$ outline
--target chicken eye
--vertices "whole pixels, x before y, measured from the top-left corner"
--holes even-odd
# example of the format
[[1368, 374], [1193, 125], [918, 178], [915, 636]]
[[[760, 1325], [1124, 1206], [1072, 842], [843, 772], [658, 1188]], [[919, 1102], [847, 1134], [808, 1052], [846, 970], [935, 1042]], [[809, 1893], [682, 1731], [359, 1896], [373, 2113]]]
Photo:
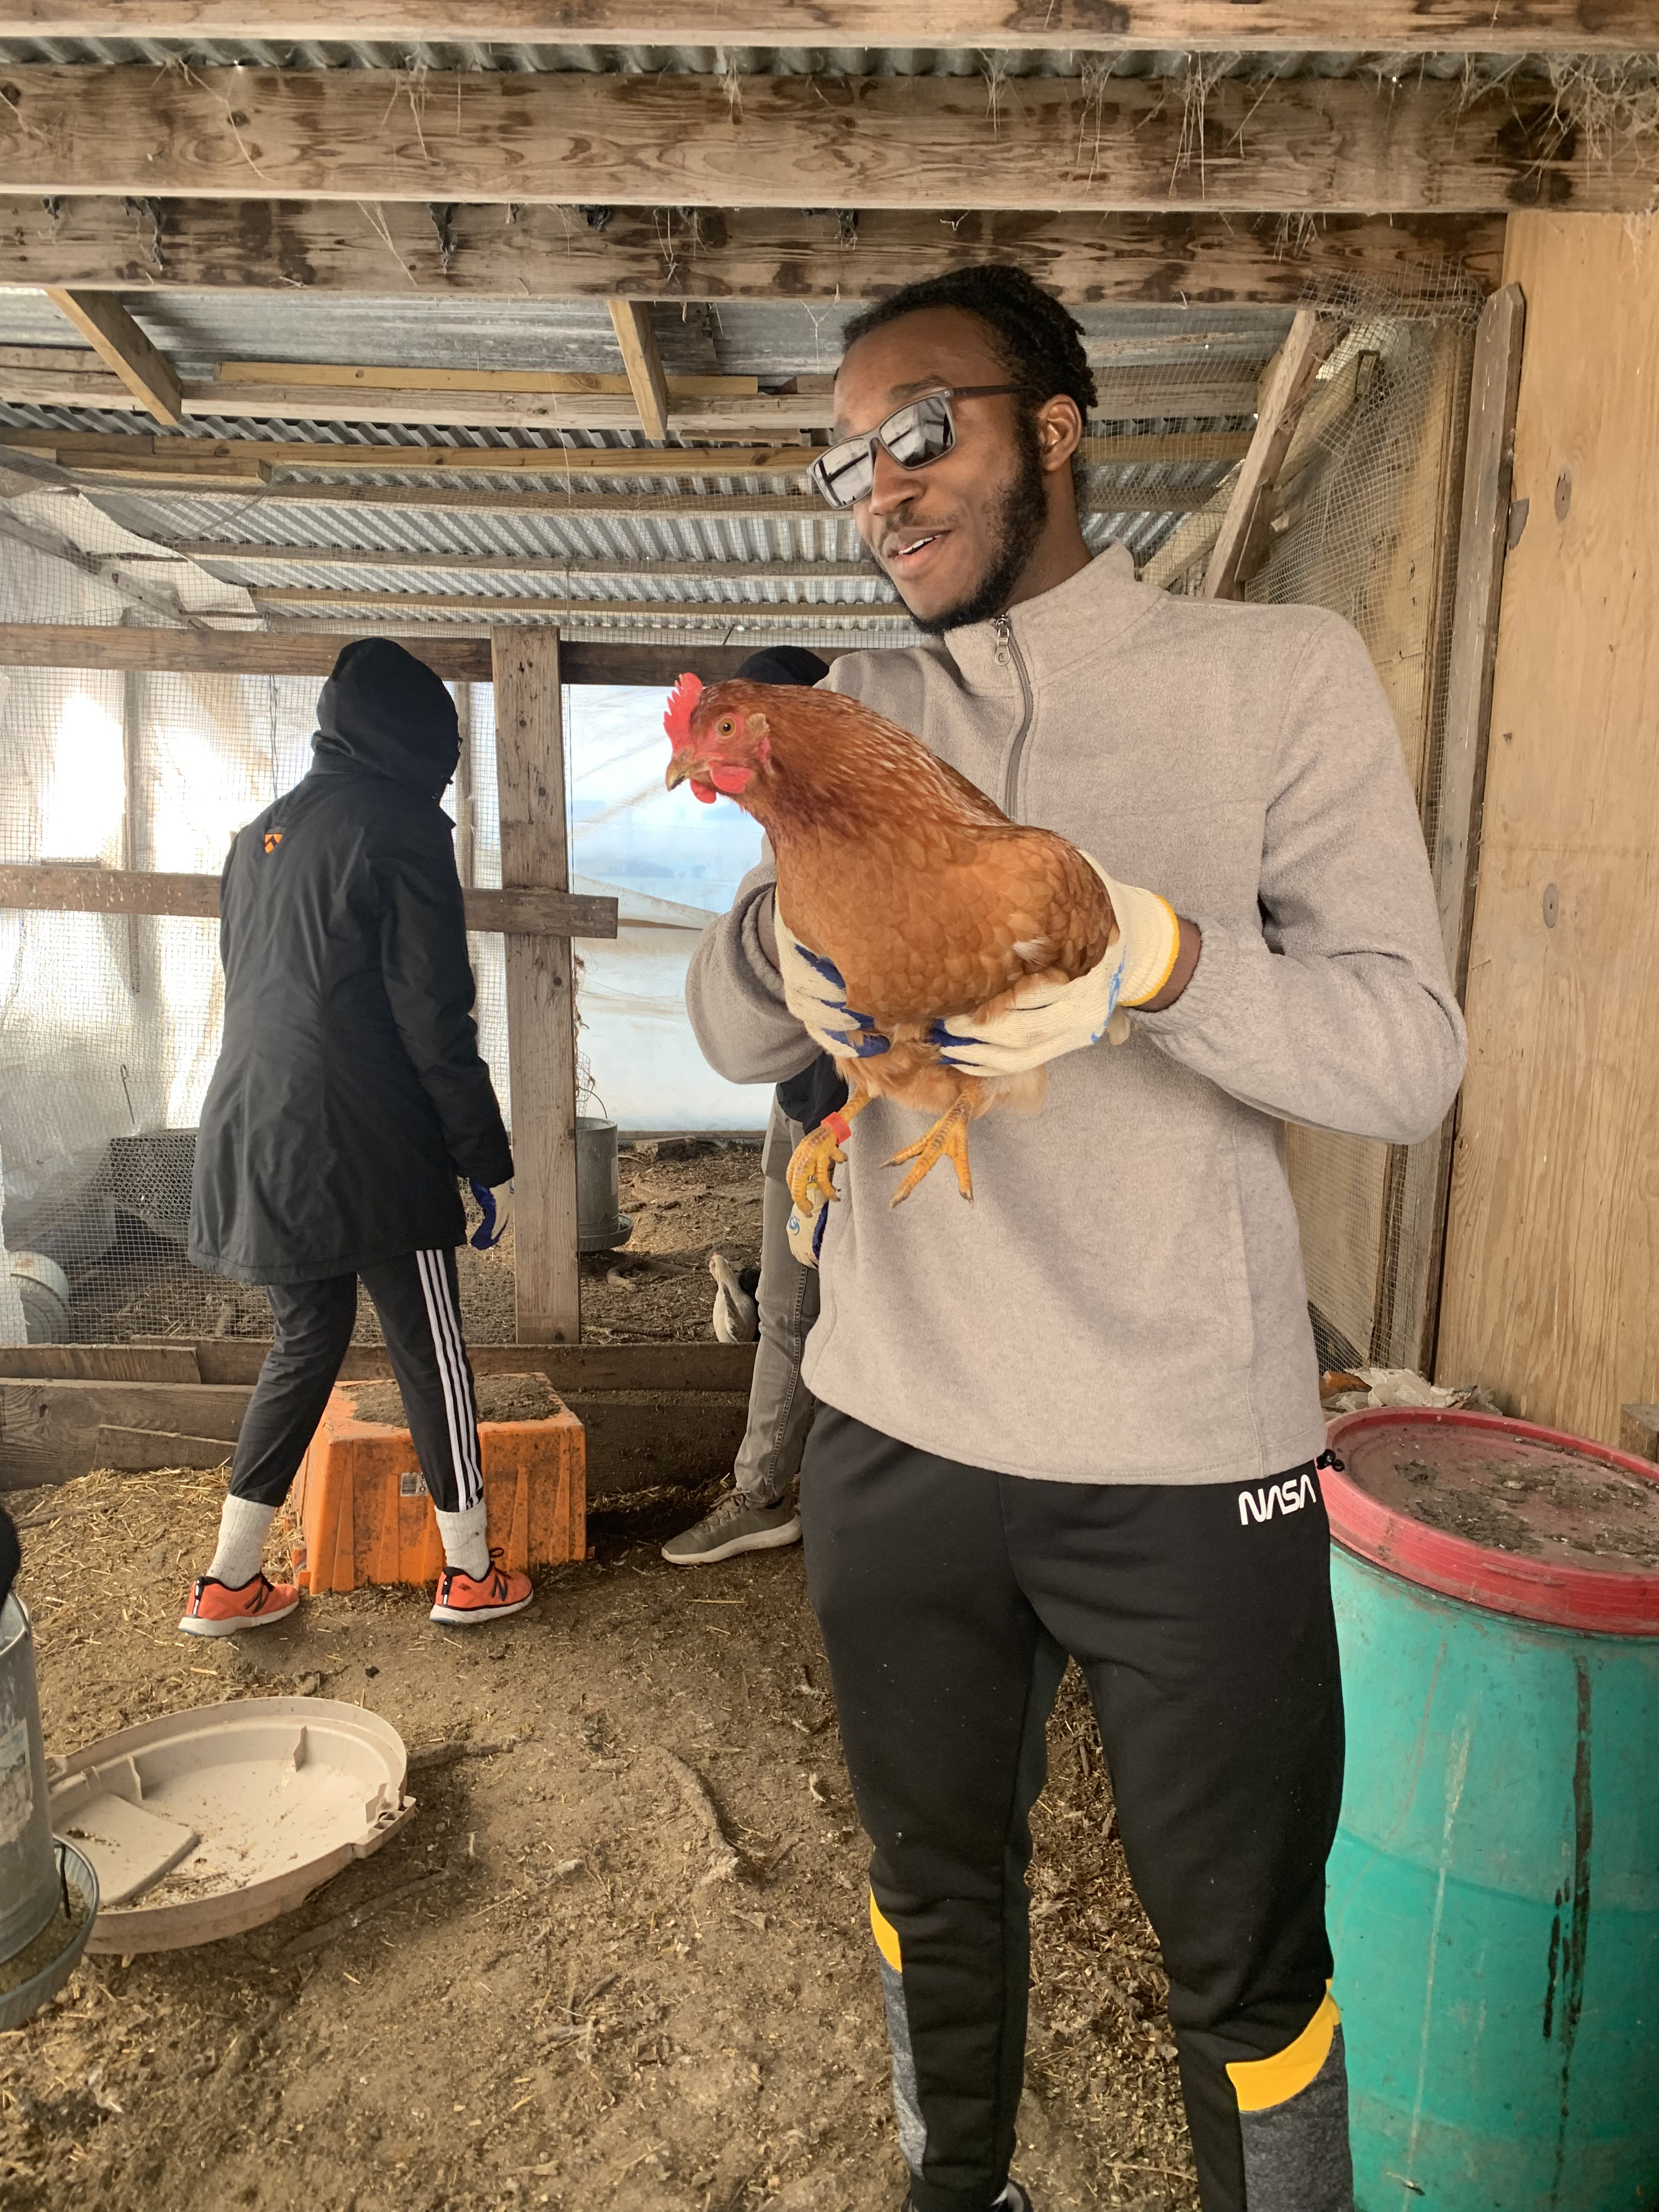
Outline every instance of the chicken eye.
[[734, 724], [729, 717], [721, 720], [717, 726], [718, 733], [723, 737], [730, 737], [734, 732]]

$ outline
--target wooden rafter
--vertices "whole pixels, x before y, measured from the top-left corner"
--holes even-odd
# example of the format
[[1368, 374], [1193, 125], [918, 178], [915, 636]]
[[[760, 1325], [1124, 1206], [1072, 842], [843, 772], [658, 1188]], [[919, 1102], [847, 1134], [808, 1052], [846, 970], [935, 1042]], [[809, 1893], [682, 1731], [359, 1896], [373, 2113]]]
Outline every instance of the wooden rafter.
[[1291, 331], [1267, 375], [1255, 434], [1241, 468], [1205, 573], [1204, 596], [1213, 599], [1236, 598], [1251, 536], [1264, 502], [1273, 491], [1320, 365], [1329, 354], [1338, 335], [1337, 325], [1306, 307], [1298, 310]]
[[660, 443], [669, 434], [672, 397], [647, 303], [618, 298], [610, 301], [609, 310], [639, 419], [646, 435]]
[[805, 177], [826, 203], [843, 208], [1358, 212], [1501, 212], [1518, 205], [1622, 212], [1647, 208], [1653, 185], [1644, 145], [1619, 134], [1593, 148], [1545, 86], [1516, 80], [1473, 93], [1464, 82], [1425, 78], [1380, 86], [1372, 76], [1218, 80], [1194, 104], [1167, 80], [1036, 76], [1005, 81], [991, 118], [982, 76], [752, 76], [736, 102], [726, 76], [465, 72], [199, 68], [159, 76], [151, 65], [9, 67], [0, 115], [0, 170], [14, 190], [45, 195], [198, 193], [238, 199], [435, 200], [730, 208], [798, 204]]
[[385, 591], [371, 587], [270, 586], [256, 583], [244, 586], [258, 605], [319, 611], [332, 609], [378, 608], [422, 615], [436, 612], [469, 612], [486, 620], [501, 614], [540, 614], [553, 621], [640, 620], [750, 624], [806, 621], [823, 623], [910, 622], [908, 611], [897, 602], [716, 599], [637, 600], [618, 598], [587, 601], [547, 595]]
[[48, 287], [47, 296], [62, 314], [88, 340], [94, 357], [112, 373], [112, 379], [140, 407], [167, 425], [178, 426], [183, 412], [180, 382], [172, 366], [117, 300], [101, 293], [81, 294], [70, 289]]
[[[482, 574], [541, 575], [580, 580], [623, 577], [645, 582], [681, 579], [702, 581], [777, 583], [869, 580], [876, 573], [869, 561], [775, 561], [765, 559], [711, 562], [693, 558], [658, 557], [625, 561], [504, 553], [477, 554], [436, 550], [390, 550], [356, 545], [239, 543], [210, 539], [169, 540], [173, 552], [208, 565], [262, 568], [343, 567], [374, 571]], [[1194, 501], [1191, 498], [1176, 501], [1165, 495], [1145, 505], [1132, 501], [1122, 511], [1161, 514], [1188, 513]]]
[[[325, 469], [337, 472], [398, 470], [457, 475], [488, 473], [525, 477], [674, 478], [736, 476], [800, 479], [811, 459], [804, 450], [767, 447], [651, 449], [390, 445], [363, 441], [289, 441], [270, 440], [158, 439], [123, 434], [0, 428], [0, 453], [9, 448], [52, 459], [61, 466], [113, 481], [150, 483], [197, 473], [251, 476], [272, 467]], [[1086, 463], [1141, 465], [1238, 459], [1248, 447], [1249, 437], [1237, 432], [1125, 434], [1089, 437], [1082, 448]]]
[[[173, 383], [178, 407], [185, 418], [307, 421], [550, 430], [639, 429], [659, 441], [670, 434], [739, 439], [829, 428], [835, 411], [830, 389], [676, 400], [670, 392], [659, 392], [641, 356], [639, 392], [549, 393], [471, 384], [458, 375], [443, 389], [380, 381], [371, 385], [240, 380], [234, 363], [222, 366], [216, 377]], [[1100, 372], [1098, 416], [1103, 420], [1163, 416], [1221, 418], [1255, 411], [1255, 374], [1251, 362], [1224, 359], [1217, 362], [1146, 365]], [[151, 405], [81, 349], [0, 346], [0, 398], [21, 404], [126, 410]], [[630, 321], [650, 313], [641, 302], [614, 302]], [[118, 314], [123, 312], [109, 295], [92, 295]]]
[[[1311, 50], [1531, 52], [1547, 48], [1631, 52], [1651, 43], [1652, 19], [1645, 0], [1259, 0], [1247, 10], [1235, 0], [1124, 0], [1103, 8], [1091, 0], [1054, 0], [1041, 8], [1010, 0], [816, 0], [810, 16], [812, 41], [826, 46], [1115, 51], [1141, 49], [1262, 52]], [[47, 0], [8, 0], [0, 9], [0, 36], [41, 38], [258, 39], [269, 41], [452, 41], [459, 26], [453, 0], [403, 0], [329, 9], [228, 0], [84, 0], [74, 6]], [[492, 0], [466, 11], [465, 36], [478, 42], [703, 46], [715, 33], [730, 46], [798, 46], [804, 36], [798, 0], [722, 0], [716, 16], [683, 0]]]
[[694, 221], [676, 209], [614, 209], [599, 231], [565, 208], [456, 204], [440, 241], [424, 205], [390, 201], [372, 211], [331, 202], [83, 198], [52, 201], [0, 196], [0, 242], [9, 283], [60, 282], [130, 291], [252, 289], [444, 297], [859, 300], [973, 261], [1013, 258], [1065, 301], [1298, 304], [1311, 279], [1352, 278], [1379, 283], [1406, 302], [1424, 285], [1443, 286], [1443, 264], [1458, 262], [1487, 290], [1499, 281], [1503, 218], [1443, 215], [1320, 217], [1316, 222], [1178, 213], [969, 212], [942, 225], [935, 215], [870, 210], [853, 222], [787, 209], [702, 211]]

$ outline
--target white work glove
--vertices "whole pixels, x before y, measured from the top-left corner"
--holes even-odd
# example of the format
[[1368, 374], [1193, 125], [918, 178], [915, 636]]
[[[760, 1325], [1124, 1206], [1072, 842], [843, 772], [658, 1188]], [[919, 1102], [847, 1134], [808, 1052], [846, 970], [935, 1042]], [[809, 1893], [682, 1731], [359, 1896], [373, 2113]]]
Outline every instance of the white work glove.
[[1097, 1042], [1105, 1034], [1116, 1044], [1127, 1040], [1130, 1027], [1123, 1011], [1154, 998], [1168, 981], [1179, 951], [1179, 924], [1171, 907], [1156, 893], [1115, 882], [1085, 853], [1109, 896], [1117, 927], [1117, 937], [1097, 966], [1081, 977], [1060, 984], [1033, 982], [1020, 988], [1015, 1005], [982, 1026], [970, 1026], [963, 1017], [934, 1022], [929, 1034], [946, 1064], [977, 1077], [1014, 1075]]
[[494, 1187], [486, 1186], [476, 1179], [470, 1179], [470, 1188], [483, 1217], [469, 1240], [474, 1249], [487, 1249], [497, 1245], [514, 1217], [514, 1182]]
[[803, 947], [774, 906], [779, 969], [788, 1008], [821, 1050], [836, 1056], [865, 1058], [888, 1052], [890, 1041], [874, 1028], [873, 1017], [848, 1009], [842, 977], [831, 961]]

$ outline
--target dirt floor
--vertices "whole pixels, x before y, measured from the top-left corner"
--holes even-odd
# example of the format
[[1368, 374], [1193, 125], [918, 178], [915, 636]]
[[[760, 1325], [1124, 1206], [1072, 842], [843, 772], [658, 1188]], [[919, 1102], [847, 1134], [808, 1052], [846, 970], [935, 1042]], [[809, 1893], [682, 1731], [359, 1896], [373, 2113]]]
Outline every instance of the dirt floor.
[[[620, 1154], [620, 1206], [633, 1221], [632, 1234], [617, 1252], [586, 1256], [580, 1261], [583, 1338], [595, 1343], [710, 1339], [713, 1291], [707, 1261], [717, 1247], [739, 1267], [758, 1264], [762, 1183], [759, 1141], [679, 1137], [629, 1145]], [[179, 1248], [123, 1213], [114, 1246], [72, 1282], [70, 1326], [77, 1342], [110, 1342], [144, 1337], [270, 1336], [270, 1310], [264, 1292], [191, 1269]], [[462, 1247], [458, 1260], [462, 1318], [470, 1343], [512, 1342], [515, 1334], [511, 1230], [501, 1248], [485, 1254]], [[367, 1297], [361, 1297], [356, 1340], [378, 1344], [381, 1334]]]
[[[173, 1627], [190, 1570], [210, 1553], [222, 1477], [94, 1475], [55, 1492], [19, 1495], [48, 1749], [60, 1753], [165, 1711], [259, 1694], [322, 1694], [384, 1713], [410, 1745], [416, 1816], [399, 1835], [278, 1923], [189, 1953], [88, 1960], [52, 2007], [0, 2043], [0, 2207], [99, 2212], [145, 2203], [175, 2212], [459, 2212], [543, 2205], [578, 2212], [896, 2212], [904, 2181], [888, 2105], [886, 2049], [866, 1911], [864, 1859], [797, 1550], [763, 1554], [692, 1576], [662, 1564], [655, 1545], [689, 1515], [684, 1494], [592, 1520], [593, 1559], [545, 1577], [532, 1610], [490, 1632], [434, 1629], [419, 1592], [380, 1590], [308, 1601], [291, 1624], [215, 1644], [186, 1640]], [[1127, 1883], [1094, 1728], [1073, 1674], [1056, 1709], [1035, 1866], [1033, 2030], [1018, 2167], [1045, 2212], [1109, 2207], [1189, 2212], [1195, 2204], [1156, 1945]], [[683, 1765], [706, 1784], [738, 1863], [734, 1879], [712, 1882], [709, 1840], [686, 1796]]]

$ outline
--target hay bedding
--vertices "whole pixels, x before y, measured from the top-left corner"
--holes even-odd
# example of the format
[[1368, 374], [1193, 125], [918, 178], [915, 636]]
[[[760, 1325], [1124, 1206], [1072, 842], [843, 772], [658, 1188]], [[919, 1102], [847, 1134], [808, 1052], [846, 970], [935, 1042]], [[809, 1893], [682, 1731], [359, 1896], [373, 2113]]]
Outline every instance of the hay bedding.
[[[27, 1523], [24, 1592], [36, 1618], [47, 1744], [60, 1753], [153, 1714], [234, 1696], [318, 1692], [382, 1711], [410, 1743], [418, 1814], [401, 1836], [271, 1928], [188, 1954], [88, 1961], [59, 2002], [0, 2047], [0, 2212], [104, 2212], [110, 2204], [164, 2203], [171, 2212], [472, 2212], [543, 2205], [570, 2212], [889, 2212], [902, 2198], [877, 1984], [864, 1917], [864, 1862], [797, 1551], [759, 1556], [694, 1579], [660, 1563], [654, 1546], [686, 1516], [683, 1492], [593, 1522], [596, 1560], [546, 1578], [532, 1611], [491, 1632], [434, 1631], [420, 1593], [377, 1590], [307, 1602], [295, 1623], [219, 1644], [189, 1643], [174, 1628], [188, 1574], [210, 1552], [223, 1478], [185, 1472], [137, 1478], [103, 1474], [12, 1501]], [[1064, 1686], [1051, 1734], [1052, 1782], [1036, 1817], [1034, 2025], [1019, 2165], [1045, 2212], [1190, 2212], [1194, 2203], [1156, 1948], [1127, 1884], [1091, 1722], [1075, 1674]]]

